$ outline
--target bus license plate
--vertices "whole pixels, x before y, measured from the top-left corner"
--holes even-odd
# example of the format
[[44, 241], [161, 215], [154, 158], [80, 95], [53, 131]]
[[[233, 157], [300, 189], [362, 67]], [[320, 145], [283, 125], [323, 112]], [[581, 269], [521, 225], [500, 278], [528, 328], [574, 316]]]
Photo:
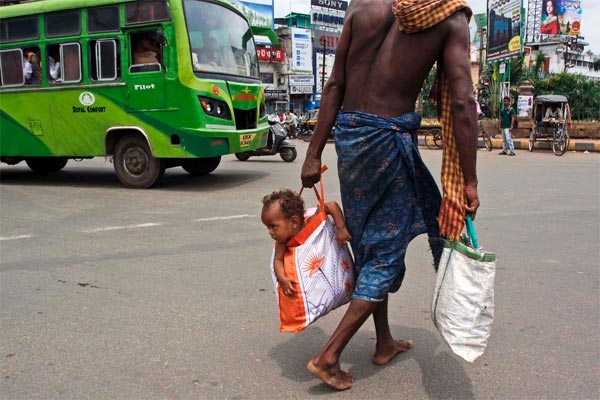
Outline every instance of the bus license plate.
[[242, 134], [240, 137], [240, 147], [247, 147], [251, 146], [252, 143], [257, 134], [256, 133], [254, 134]]

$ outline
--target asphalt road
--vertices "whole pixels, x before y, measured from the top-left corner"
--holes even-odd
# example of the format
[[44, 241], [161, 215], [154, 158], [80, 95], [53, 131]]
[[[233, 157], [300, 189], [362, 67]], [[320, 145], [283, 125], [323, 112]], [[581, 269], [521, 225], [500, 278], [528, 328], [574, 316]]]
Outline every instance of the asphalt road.
[[[192, 177], [179, 168], [168, 170], [160, 186], [150, 190], [129, 190], [121, 187], [110, 164], [103, 159], [70, 162], [62, 172], [44, 177], [35, 176], [24, 166], [0, 166], [0, 399], [247, 399], [337, 398], [354, 399], [596, 399], [600, 397], [600, 251], [600, 154], [568, 153], [558, 158], [550, 152], [518, 152], [516, 157], [501, 157], [481, 149], [478, 162], [482, 205], [476, 221], [480, 244], [498, 254], [495, 323], [486, 353], [472, 364], [460, 360], [442, 342], [429, 317], [434, 278], [424, 236], [412, 242], [407, 255], [408, 272], [402, 290], [390, 299], [390, 322], [395, 335], [415, 340], [415, 347], [383, 368], [371, 364], [375, 334], [371, 320], [357, 333], [342, 356], [342, 365], [355, 376], [352, 390], [337, 394], [311, 376], [304, 366], [330, 336], [345, 309], [335, 311], [299, 334], [279, 334], [277, 310], [268, 263], [273, 245], [259, 219], [262, 195], [282, 187], [300, 188], [299, 173], [306, 143], [297, 141], [300, 157], [295, 163], [284, 163], [277, 157], [253, 158], [244, 164], [227, 155], [214, 174], [202, 178]], [[339, 201], [334, 148], [329, 143], [323, 158], [331, 170], [325, 174], [326, 196]], [[436, 178], [439, 174], [441, 152], [423, 149], [423, 156]]]

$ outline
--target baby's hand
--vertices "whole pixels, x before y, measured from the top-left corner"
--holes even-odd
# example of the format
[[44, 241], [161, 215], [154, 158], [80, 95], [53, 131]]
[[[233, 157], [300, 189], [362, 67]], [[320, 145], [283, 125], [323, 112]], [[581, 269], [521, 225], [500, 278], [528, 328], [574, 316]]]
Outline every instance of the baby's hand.
[[282, 279], [278, 279], [278, 282], [284, 294], [284, 295], [289, 297], [294, 295], [295, 293], [294, 285], [298, 283], [297, 282], [291, 279], [287, 278], [280, 278]]
[[348, 230], [344, 227], [345, 228], [338, 228], [337, 231], [336, 236], [338, 244], [342, 246], [347, 244], [351, 239], [352, 238]]

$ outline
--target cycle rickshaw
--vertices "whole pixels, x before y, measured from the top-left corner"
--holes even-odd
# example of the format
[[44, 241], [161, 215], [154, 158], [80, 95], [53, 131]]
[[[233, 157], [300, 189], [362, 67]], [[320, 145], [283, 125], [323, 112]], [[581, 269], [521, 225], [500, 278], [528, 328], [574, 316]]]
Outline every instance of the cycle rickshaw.
[[567, 97], [560, 95], [542, 95], [535, 98], [532, 111], [533, 125], [530, 131], [528, 149], [532, 153], [536, 141], [544, 141], [551, 142], [553, 153], [558, 156], [562, 155], [568, 150], [570, 137], [568, 133], [566, 121], [570, 120], [570, 110]]

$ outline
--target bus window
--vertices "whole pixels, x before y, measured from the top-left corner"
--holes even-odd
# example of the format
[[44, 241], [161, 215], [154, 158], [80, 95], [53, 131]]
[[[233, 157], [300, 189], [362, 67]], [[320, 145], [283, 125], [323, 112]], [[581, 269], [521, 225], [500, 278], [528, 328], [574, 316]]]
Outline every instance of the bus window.
[[23, 85], [25, 81], [23, 67], [23, 54], [22, 49], [14, 49], [10, 50], [0, 50], [0, 79], [2, 87]]
[[[215, 3], [184, 0], [184, 8], [192, 56], [191, 64], [194, 71], [205, 72], [217, 72], [260, 79], [256, 51], [252, 34], [245, 20], [240, 16]], [[210, 57], [210, 61], [203, 61]], [[213, 56], [213, 47], [215, 55]]]
[[40, 53], [39, 48], [36, 47], [32, 48], [28, 48], [24, 49], [23, 69], [23, 73], [26, 85], [38, 85], [41, 83], [42, 75], [41, 70]]
[[146, 32], [131, 33], [132, 52], [131, 56], [133, 65], [130, 68], [130, 72], [142, 72], [157, 71], [161, 70], [161, 66], [160, 62], [161, 58], [161, 47], [156, 39], [158, 32], [156, 31], [151, 32], [145, 31]]
[[24, 40], [31, 40], [39, 38], [39, 27], [38, 16], [28, 16], [28, 17], [0, 20], [0, 42], [5, 43]]
[[96, 81], [112, 81], [120, 78], [120, 73], [119, 69], [120, 63], [120, 59], [118, 51], [117, 41], [114, 39], [104, 39], [100, 40], [94, 40], [90, 41], [90, 79]]
[[64, 43], [59, 45], [49, 45], [47, 48], [47, 75], [50, 83], [72, 83], [81, 81], [81, 53], [79, 43]]
[[69, 11], [65, 12], [52, 13], [45, 15], [45, 36], [50, 38], [53, 37], [59, 37], [77, 35], [81, 35], [81, 20], [80, 11]]
[[119, 6], [110, 6], [108, 7], [103, 7], [91, 8], [87, 10], [87, 29], [88, 33], [114, 32], [119, 30]]
[[145, 1], [138, 1], [126, 4], [126, 24], [134, 24], [156, 21], [169, 20], [169, 15], [167, 5], [165, 0], [149, 0]]

